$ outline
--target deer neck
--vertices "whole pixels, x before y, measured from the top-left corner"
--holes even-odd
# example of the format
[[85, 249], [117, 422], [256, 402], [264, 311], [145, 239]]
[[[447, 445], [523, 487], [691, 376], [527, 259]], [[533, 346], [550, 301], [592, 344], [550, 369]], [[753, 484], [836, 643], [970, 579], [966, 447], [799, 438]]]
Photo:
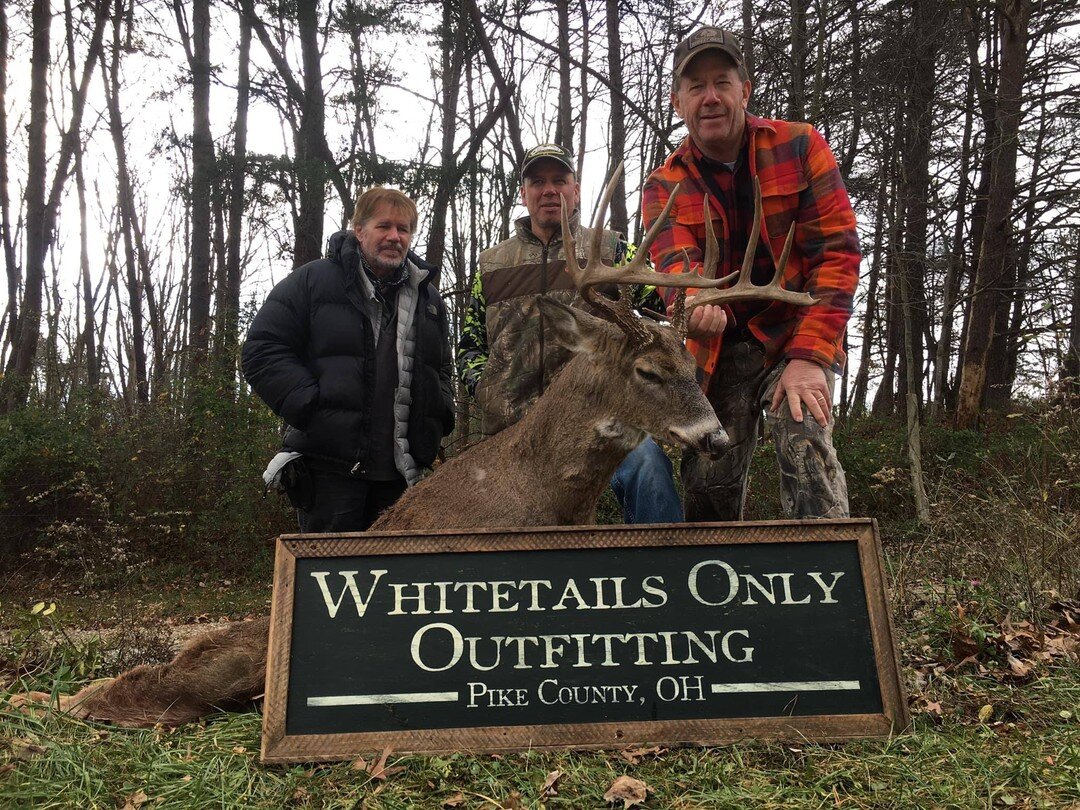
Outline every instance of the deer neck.
[[544, 394], [518, 424], [520, 428], [509, 449], [544, 483], [545, 498], [558, 515], [576, 522], [592, 522], [597, 501], [620, 463], [646, 436], [643, 431], [620, 421], [616, 416], [615, 400], [617, 395], [606, 381], [608, 376], [598, 372], [590, 358], [579, 354], [565, 366]]

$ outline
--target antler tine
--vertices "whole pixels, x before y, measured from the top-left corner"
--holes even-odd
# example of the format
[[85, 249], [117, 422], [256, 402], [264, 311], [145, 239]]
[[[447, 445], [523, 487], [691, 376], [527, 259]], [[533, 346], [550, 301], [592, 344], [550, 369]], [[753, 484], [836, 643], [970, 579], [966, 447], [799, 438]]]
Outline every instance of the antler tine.
[[[687, 310], [707, 304], [724, 304], [741, 301], [755, 300], [778, 301], [798, 306], [809, 306], [819, 301], [808, 293], [782, 289], [781, 284], [794, 239], [795, 222], [790, 227], [781, 257], [770, 282], [765, 285], [755, 285], [751, 279], [760, 234], [762, 218], [762, 200], [759, 180], [754, 177], [755, 215], [743, 262], [734, 285], [723, 289], [709, 289], [697, 294], [687, 306]], [[720, 281], [725, 282], [737, 274], [733, 273]]]
[[718, 243], [712, 223], [709, 207], [709, 198], [706, 193], [703, 205], [703, 215], [706, 232], [706, 249], [701, 274], [705, 278], [715, 279], [716, 273], [719, 258], [719, 252]]

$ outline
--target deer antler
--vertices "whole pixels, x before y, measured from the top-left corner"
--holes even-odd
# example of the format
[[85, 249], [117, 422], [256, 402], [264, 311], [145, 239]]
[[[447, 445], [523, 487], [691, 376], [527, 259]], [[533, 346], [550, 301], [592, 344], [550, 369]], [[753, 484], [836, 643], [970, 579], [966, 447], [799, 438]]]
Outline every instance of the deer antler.
[[[634, 258], [625, 265], [615, 267], [604, 264], [601, 258], [602, 228], [617, 182], [623, 171], [621, 162], [606, 187], [593, 221], [591, 237], [584, 267], [577, 262], [576, 244], [569, 224], [566, 202], [563, 198], [561, 219], [566, 267], [583, 299], [621, 328], [635, 342], [643, 343], [649, 340], [649, 333], [631, 311], [630, 297], [624, 292], [624, 286], [636, 284], [648, 284], [672, 288], [716, 288], [729, 279], [708, 278], [696, 272], [689, 271], [689, 259], [684, 257], [684, 273], [658, 273], [647, 266], [648, 250], [664, 225], [678, 193], [678, 185], [673, 189], [661, 214], [653, 224], [640, 245]], [[619, 285], [619, 299], [613, 300], [599, 293], [595, 288], [603, 285]], [[712, 263], [715, 272], [716, 259], [714, 255]], [[717, 252], [713, 238], [713, 254]], [[676, 309], [682, 310], [677, 302]]]
[[[772, 280], [767, 285], [754, 285], [751, 276], [762, 222], [762, 200], [759, 179], [754, 177], [755, 205], [754, 221], [741, 268], [719, 280], [723, 285], [735, 278], [735, 284], [729, 287], [708, 289], [695, 295], [687, 306], [688, 310], [707, 304], [723, 304], [751, 300], [779, 301], [798, 306], [808, 306], [818, 302], [808, 293], [782, 289], [781, 283], [792, 246], [795, 228], [794, 221], [790, 227], [780, 259], [776, 266]], [[702, 274], [711, 277], [715, 275], [719, 252], [708, 209], [708, 198], [705, 202], [706, 250]]]

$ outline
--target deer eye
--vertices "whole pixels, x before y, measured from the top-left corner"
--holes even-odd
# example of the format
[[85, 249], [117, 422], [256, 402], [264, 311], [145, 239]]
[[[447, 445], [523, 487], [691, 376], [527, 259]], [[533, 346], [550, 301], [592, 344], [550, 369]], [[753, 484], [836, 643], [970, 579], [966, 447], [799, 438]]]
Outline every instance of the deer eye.
[[663, 383], [663, 378], [659, 375], [651, 371], [639, 367], [635, 367], [635, 372], [640, 378], [646, 382], [659, 385]]

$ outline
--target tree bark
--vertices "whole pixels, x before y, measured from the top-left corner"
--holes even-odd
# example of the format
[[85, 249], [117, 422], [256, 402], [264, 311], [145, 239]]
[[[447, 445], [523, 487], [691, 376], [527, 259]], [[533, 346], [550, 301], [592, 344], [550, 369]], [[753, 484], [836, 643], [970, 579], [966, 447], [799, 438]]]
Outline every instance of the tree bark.
[[50, 39], [51, 13], [49, 0], [33, 0], [31, 11], [32, 31], [30, 107], [28, 126], [27, 178], [25, 194], [26, 217], [25, 236], [25, 280], [17, 332], [8, 366], [0, 385], [0, 412], [7, 412], [25, 404], [30, 391], [33, 366], [39, 339], [47, 235], [45, 219], [47, 154], [48, 73], [50, 62]]
[[[608, 177], [614, 172], [626, 153], [626, 124], [622, 100], [623, 90], [622, 49], [620, 30], [619, 0], [606, 0], [606, 11], [609, 73], [612, 91], [610, 100], [611, 110]], [[611, 214], [610, 225], [611, 229], [625, 235], [629, 233], [628, 214], [626, 204], [625, 173], [618, 180], [611, 203]]]
[[574, 147], [572, 112], [570, 49], [569, 40], [569, 8], [570, 0], [555, 0], [557, 15], [558, 39], [558, 58], [559, 98], [556, 143], [571, 151]]
[[1016, 192], [1016, 168], [1023, 82], [1027, 56], [1028, 26], [1031, 8], [1031, 0], [1004, 0], [999, 13], [1002, 54], [996, 117], [999, 140], [994, 158], [985, 228], [981, 245], [979, 268], [975, 283], [965, 351], [965, 365], [960, 384], [956, 423], [958, 428], [971, 429], [977, 427], [986, 389], [989, 346], [997, 326], [997, 307], [1001, 282], [1005, 275], [1010, 235], [1009, 221]]
[[209, 112], [211, 69], [209, 47], [210, 20], [209, 0], [193, 0], [190, 32], [184, 24], [184, 2], [174, 0], [174, 9], [181, 38], [184, 42], [191, 74], [193, 104], [190, 255], [190, 271], [188, 358], [194, 370], [202, 368], [207, 360], [210, 339], [211, 269], [211, 197], [214, 183], [215, 159]]
[[793, 121], [804, 121], [806, 117], [805, 94], [805, 79], [804, 74], [806, 43], [806, 14], [809, 0], [790, 0], [790, 63], [788, 110], [787, 119]]
[[228, 370], [230, 383], [235, 362], [235, 352], [239, 341], [238, 326], [241, 274], [241, 254], [247, 161], [247, 126], [250, 97], [250, 50], [252, 34], [251, 24], [245, 15], [239, 14], [240, 35], [237, 94], [233, 157], [229, 180], [228, 231], [226, 249], [224, 294], [218, 300], [219, 336], [217, 343], [222, 371]]
[[952, 350], [955, 313], [965, 260], [964, 227], [967, 210], [971, 153], [971, 140], [974, 111], [974, 80], [969, 80], [967, 88], [964, 129], [961, 144], [960, 169], [954, 210], [955, 222], [943, 291], [943, 299], [941, 311], [941, 326], [934, 363], [930, 420], [936, 422], [945, 406], [949, 368]]
[[1069, 339], [1067, 351], [1061, 366], [1060, 379], [1064, 394], [1071, 399], [1080, 398], [1080, 227], [1073, 229], [1075, 248], [1073, 259], [1073, 271], [1070, 301]]
[[6, 317], [0, 317], [0, 361], [4, 356], [3, 346], [14, 342], [18, 326], [18, 300], [21, 271], [16, 255], [10, 208], [8, 156], [9, 147], [6, 96], [8, 80], [8, 43], [9, 37], [6, 0], [0, 0], [0, 240], [4, 254], [5, 274], [7, 285], [7, 302]]

